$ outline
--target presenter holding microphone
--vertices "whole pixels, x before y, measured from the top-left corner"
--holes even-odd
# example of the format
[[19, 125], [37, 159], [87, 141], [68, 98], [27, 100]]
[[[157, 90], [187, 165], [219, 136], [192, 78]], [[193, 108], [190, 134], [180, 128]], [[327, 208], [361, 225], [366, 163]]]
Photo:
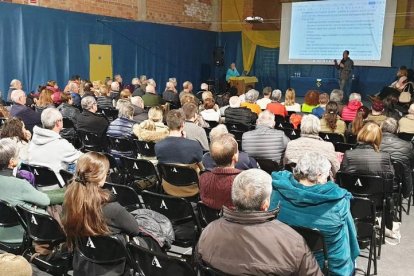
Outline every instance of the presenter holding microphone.
[[338, 64], [337, 60], [334, 60], [335, 66], [339, 71], [339, 82], [340, 88], [344, 93], [344, 98], [348, 98], [351, 92], [352, 76], [352, 72], [354, 65], [354, 64], [353, 60], [349, 58], [349, 52], [350, 51], [346, 50], [343, 53], [343, 57], [339, 64]]

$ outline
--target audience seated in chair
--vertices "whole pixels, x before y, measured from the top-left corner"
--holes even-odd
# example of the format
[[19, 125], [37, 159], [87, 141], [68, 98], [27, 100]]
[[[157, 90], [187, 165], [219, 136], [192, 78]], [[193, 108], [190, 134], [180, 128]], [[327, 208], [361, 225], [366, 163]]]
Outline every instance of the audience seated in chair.
[[131, 103], [134, 107], [134, 115], [133, 120], [139, 124], [140, 123], [148, 119], [148, 112], [144, 107], [144, 103], [141, 97], [139, 96], [135, 96], [131, 97]]
[[275, 219], [278, 210], [268, 211], [271, 193], [271, 177], [266, 173], [258, 169], [252, 169], [242, 172], [236, 177], [232, 186], [231, 195], [235, 210], [223, 206], [223, 217], [210, 223], [204, 230], [201, 235], [197, 246], [196, 259], [203, 263], [227, 274], [238, 275], [323, 275], [315, 259], [303, 238], [287, 225]]
[[285, 106], [280, 103], [282, 95], [282, 92], [278, 89], [277, 89], [273, 91], [271, 97], [271, 103], [268, 104], [266, 108], [266, 110], [268, 110], [275, 115], [279, 115], [280, 116], [285, 117], [289, 114], [288, 113]]
[[240, 107], [246, 107], [258, 115], [261, 113], [261, 109], [259, 105], [257, 104], [256, 103], [256, 99], [257, 100], [259, 96], [259, 92], [258, 91], [254, 89], [251, 89], [245, 93], [245, 101], [240, 104]]
[[77, 107], [80, 107], [81, 105], [81, 97], [79, 93], [80, 91], [80, 87], [78, 82], [73, 80], [72, 80], [68, 82], [67, 88], [64, 89], [71, 95], [73, 101], [73, 105]]
[[35, 126], [32, 139], [29, 144], [28, 154], [29, 158], [29, 165], [38, 165], [45, 166], [54, 171], [61, 184], [64, 185], [64, 180], [60, 177], [59, 170], [73, 170], [72, 166], [82, 154], [81, 152], [75, 149], [73, 145], [59, 135], [59, 133], [63, 127], [63, 118], [61, 113], [55, 108], [47, 108], [42, 112], [41, 119], [43, 128]]
[[144, 101], [144, 106], [146, 107], [150, 107], [157, 106], [163, 104], [164, 104], [164, 100], [156, 93], [154, 85], [148, 84], [145, 89], [146, 93], [142, 96], [142, 100]]
[[105, 136], [109, 123], [109, 121], [101, 114], [97, 113], [97, 103], [94, 97], [90, 96], [82, 98], [81, 103], [83, 111], [78, 116], [76, 120], [77, 122], [76, 129], [89, 133], [97, 134], [100, 138]]
[[334, 176], [339, 169], [340, 163], [335, 152], [334, 144], [325, 141], [319, 136], [320, 128], [320, 120], [315, 116], [310, 114], [303, 116], [301, 123], [301, 137], [297, 139], [290, 141], [287, 146], [284, 158], [284, 164], [297, 163], [300, 159], [303, 154], [307, 152], [317, 152], [322, 154], [330, 161], [331, 165], [331, 175]]
[[[169, 163], [190, 164], [194, 165], [197, 170], [203, 170], [204, 168], [201, 162], [203, 154], [203, 150], [199, 142], [187, 139], [184, 130], [184, 114], [178, 110], [171, 110], [167, 115], [167, 125], [170, 130], [169, 136], [155, 144], [155, 150], [158, 162], [159, 163]], [[197, 185], [186, 186], [180, 187], [172, 185], [163, 180], [163, 188], [166, 193], [174, 196], [185, 197], [189, 197], [197, 195], [199, 191]]]
[[172, 81], [168, 81], [166, 84], [166, 87], [164, 92], [163, 93], [163, 99], [167, 102], [169, 102], [178, 107], [180, 106], [180, 102], [179, 95]]
[[359, 108], [363, 105], [361, 101], [361, 95], [357, 93], [351, 93], [349, 97], [349, 101], [347, 105], [344, 107], [341, 114], [341, 118], [345, 121], [349, 122], [353, 121]]
[[[392, 180], [394, 176], [394, 169], [391, 160], [391, 156], [388, 152], [380, 151], [380, 146], [383, 138], [381, 129], [375, 122], [367, 122], [360, 131], [357, 137], [358, 144], [355, 149], [346, 151], [343, 157], [343, 160], [341, 164], [341, 171], [351, 173], [356, 173], [366, 175], [378, 175], [387, 180]], [[386, 211], [385, 220], [386, 227], [391, 230], [393, 229], [393, 217], [390, 209]]]
[[344, 107], [343, 98], [344, 98], [344, 94], [342, 90], [338, 89], [333, 89], [329, 97], [329, 100], [337, 103], [338, 105], [338, 114], [342, 114], [342, 111]]
[[[258, 167], [257, 164], [256, 160], [248, 155], [247, 153], [242, 151], [238, 151], [238, 159], [235, 165], [235, 168], [239, 170], [245, 170]], [[219, 124], [219, 125], [215, 127], [211, 130], [209, 135], [211, 141], [216, 139], [222, 135], [227, 134], [229, 133], [226, 126], [222, 124]], [[206, 170], [213, 170], [217, 165], [213, 158], [212, 157], [210, 152], [206, 152], [203, 156], [202, 162]]]
[[318, 107], [317, 107], [312, 110], [312, 114], [316, 116], [317, 116], [320, 120], [325, 113], [326, 107], [326, 106], [329, 100], [329, 95], [326, 93], [321, 93], [319, 96], [319, 103]]
[[[72, 121], [72, 122], [75, 127], [77, 123], [76, 120], [77, 117], [80, 113], [79, 109], [73, 106], [73, 102], [72, 98], [69, 94], [63, 93], [62, 93], [61, 97], [61, 101], [62, 103], [57, 108], [60, 112], [61, 113], [63, 118], [66, 118]], [[64, 128], [60, 133], [60, 135], [64, 138], [69, 140], [74, 139], [76, 135], [76, 131], [75, 128]]]
[[257, 114], [253, 112], [249, 109], [245, 107], [240, 107], [241, 103], [240, 98], [236, 96], [232, 96], [229, 100], [229, 107], [225, 109], [224, 113], [225, 119], [226, 124], [240, 124], [251, 127], [250, 126], [254, 125], [257, 119]]
[[245, 132], [242, 137], [242, 149], [254, 158], [269, 159], [273, 160], [279, 163], [281, 161], [287, 145], [290, 140], [281, 130], [274, 129], [275, 123], [275, 117], [270, 111], [266, 110], [259, 114], [259, 117], [257, 121], [256, 129], [251, 131]]
[[384, 110], [384, 104], [383, 102], [379, 100], [376, 100], [372, 102], [371, 108], [371, 112], [368, 116], [366, 120], [368, 121], [372, 121], [378, 124], [379, 126], [387, 117], [383, 114]]
[[[293, 173], [286, 171], [277, 172], [272, 175], [273, 181], [273, 193], [271, 199], [270, 209], [280, 206], [280, 211], [277, 219], [292, 226], [299, 226], [318, 229], [323, 235], [328, 248], [329, 269], [333, 275], [353, 275], [355, 260], [359, 254], [359, 248], [356, 236], [356, 230], [350, 210], [350, 204], [351, 194], [333, 182], [326, 180], [329, 176], [331, 164], [322, 154], [315, 152], [312, 152], [302, 155], [293, 170]], [[321, 268], [323, 268], [323, 256], [319, 253], [315, 254]]]
[[193, 103], [187, 103], [183, 105], [182, 109], [185, 116], [184, 130], [186, 134], [186, 138], [189, 139], [197, 141], [200, 144], [204, 151], [208, 151], [209, 147], [206, 132], [203, 128], [196, 124], [196, 122], [200, 116], [198, 113], [198, 109], [196, 105]]
[[0, 138], [10, 138], [16, 142], [17, 147], [17, 151], [19, 162], [28, 162], [28, 150], [29, 144], [28, 144], [31, 139], [31, 135], [30, 131], [26, 130], [24, 123], [21, 119], [15, 117], [7, 120], [3, 125], [0, 134]]
[[411, 104], [408, 110], [408, 114], [399, 120], [399, 132], [404, 133], [413, 133], [414, 135], [414, 104]]
[[260, 106], [261, 110], [265, 110], [268, 104], [272, 102], [272, 100], [270, 99], [272, 92], [272, 88], [268, 86], [269, 87], [264, 87], [262, 91], [263, 93], [263, 98], [260, 99], [255, 102]]
[[314, 108], [318, 107], [319, 101], [319, 92], [315, 90], [310, 90], [305, 94], [304, 101], [304, 102], [301, 107], [301, 111], [305, 113], [311, 113]]
[[55, 107], [52, 97], [52, 96], [54, 93], [54, 92], [46, 88], [45, 88], [40, 92], [39, 97], [35, 103], [35, 111], [39, 113], [42, 113], [46, 108]]
[[24, 91], [22, 90], [14, 90], [11, 94], [11, 99], [13, 103], [13, 104], [10, 110], [10, 116], [13, 117], [17, 117], [21, 119], [24, 123], [27, 129], [31, 132], [33, 131], [33, 127], [40, 124], [41, 122], [40, 118], [40, 114], [36, 112], [27, 106], [26, 105], [25, 106], [27, 97]]
[[220, 210], [224, 206], [231, 208], [234, 206], [231, 200], [231, 189], [234, 178], [242, 171], [235, 168], [235, 165], [238, 161], [238, 144], [231, 134], [222, 134], [224, 135], [217, 136], [211, 141], [210, 150], [210, 155], [216, 164], [215, 168], [202, 174], [199, 179], [200, 197], [204, 204], [213, 209]]
[[114, 108], [113, 104], [113, 100], [109, 95], [108, 90], [106, 86], [101, 86], [103, 87], [100, 87], [97, 94], [99, 95], [96, 97], [97, 103], [98, 108], [103, 109], [109, 109]]
[[359, 134], [358, 133], [362, 128], [364, 124], [364, 122], [368, 116], [369, 112], [370, 112], [369, 108], [365, 106], [362, 106], [358, 108], [358, 109], [355, 117], [351, 123], [350, 122], [347, 129], [347, 133], [355, 136]]
[[160, 107], [152, 107], [148, 112], [148, 119], [139, 124], [134, 126], [134, 133], [138, 138], [138, 140], [148, 142], [157, 142], [163, 139], [168, 136], [169, 132], [168, 128], [163, 122], [163, 115], [162, 111]]
[[295, 102], [295, 90], [292, 88], [288, 88], [285, 93], [285, 102], [282, 103], [285, 107], [288, 112], [301, 112], [301, 106], [300, 104]]
[[0, 254], [0, 275], [17, 276], [32, 276], [33, 270], [32, 272], [32, 267], [28, 261], [22, 256], [15, 255], [10, 253], [2, 253], [4, 254]]
[[[218, 105], [215, 104], [215, 101], [213, 97], [209, 97], [204, 100], [203, 101], [203, 109], [200, 113], [200, 114], [205, 121], [209, 121], [218, 122], [220, 121], [220, 111]], [[204, 92], [203, 94], [207, 93], [208, 92]]]
[[328, 133], [335, 133], [339, 134], [344, 135], [346, 130], [346, 126], [345, 122], [341, 120], [340, 116], [338, 114], [338, 106], [336, 102], [335, 102], [330, 101], [326, 106], [326, 110], [323, 116], [320, 120], [321, 128], [321, 132]]

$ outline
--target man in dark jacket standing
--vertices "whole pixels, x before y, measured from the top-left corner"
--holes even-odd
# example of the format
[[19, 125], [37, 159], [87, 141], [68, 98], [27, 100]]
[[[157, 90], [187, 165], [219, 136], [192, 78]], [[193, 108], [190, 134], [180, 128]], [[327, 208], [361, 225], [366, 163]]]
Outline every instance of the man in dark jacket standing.
[[10, 111], [10, 116], [19, 118], [24, 122], [26, 129], [32, 132], [35, 125], [40, 125], [41, 123], [40, 113], [35, 112], [35, 111], [25, 105], [27, 97], [24, 91], [22, 90], [14, 90], [11, 94], [11, 99], [13, 103], [13, 104]]
[[251, 127], [250, 126], [254, 125], [257, 119], [257, 114], [253, 112], [249, 109], [245, 107], [240, 107], [241, 102], [239, 98], [240, 97], [234, 96], [229, 99], [229, 107], [227, 108], [226, 109], [224, 113], [225, 117], [225, 123], [228, 124], [240, 124]]
[[276, 211], [267, 211], [272, 190], [270, 175], [259, 169], [252, 169], [242, 172], [234, 179], [231, 195], [235, 210], [231, 210], [223, 206], [223, 217], [209, 224], [202, 233], [197, 246], [197, 259], [227, 274], [238, 275], [323, 275], [312, 253], [301, 236], [288, 226], [275, 219]]
[[78, 115], [76, 120], [77, 122], [76, 128], [79, 130], [90, 133], [96, 134], [100, 137], [103, 137], [106, 133], [109, 123], [107, 119], [102, 115], [97, 113], [97, 103], [95, 98], [91, 96], [87, 96], [81, 100], [81, 104], [83, 111]]
[[396, 134], [398, 127], [398, 122], [393, 118], [388, 118], [381, 124], [381, 129], [383, 133], [382, 141], [380, 147], [381, 151], [389, 153], [393, 161], [398, 161], [402, 163], [404, 167], [404, 174], [405, 182], [403, 182], [402, 191], [404, 197], [408, 197], [413, 187], [412, 180], [411, 167], [411, 163], [414, 158], [414, 154], [412, 144], [399, 138]]

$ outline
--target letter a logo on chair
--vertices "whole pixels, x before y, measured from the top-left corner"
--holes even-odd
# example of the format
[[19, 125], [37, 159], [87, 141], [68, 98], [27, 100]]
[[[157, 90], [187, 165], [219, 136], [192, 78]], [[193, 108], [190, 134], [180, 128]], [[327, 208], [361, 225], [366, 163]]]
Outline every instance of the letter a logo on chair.
[[356, 182], [355, 181], [355, 186], [359, 186], [362, 187], [363, 186], [359, 178], [358, 178]]
[[149, 149], [149, 147], [147, 143], [145, 143], [145, 147], [143, 148], [148, 149]]
[[117, 193], [114, 187], [112, 187], [112, 191], [114, 195], [115, 194], [116, 196]]
[[86, 246], [91, 248], [95, 248], [94, 244], [91, 239], [89, 236], [86, 244]]
[[31, 220], [30, 220], [32, 224], [38, 225], [38, 224], [33, 214], [31, 217]]
[[33, 174], [35, 175], [39, 175], [36, 169], [34, 169]]
[[174, 166], [171, 170], [172, 172], [177, 173], [177, 171], [175, 167]]
[[134, 162], [133, 168], [137, 170], [139, 169], [137, 165], [138, 164]]
[[85, 141], [89, 141], [89, 139], [87, 135], [85, 135]]
[[157, 258], [155, 257], [157, 256], [154, 256], [152, 261], [152, 265], [158, 267], [158, 268], [162, 268], [162, 267], [159, 262]]
[[329, 140], [330, 140], [329, 136], [327, 134], [324, 139]]
[[163, 199], [161, 202], [160, 209], [165, 208], [163, 209], [168, 209], [165, 202], [164, 201]]

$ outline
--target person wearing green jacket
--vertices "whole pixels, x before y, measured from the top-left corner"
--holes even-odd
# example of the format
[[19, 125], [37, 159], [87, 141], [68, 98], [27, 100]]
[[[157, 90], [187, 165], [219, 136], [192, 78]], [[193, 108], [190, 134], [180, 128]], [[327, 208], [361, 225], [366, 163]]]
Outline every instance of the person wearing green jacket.
[[[299, 226], [313, 229], [316, 228], [323, 234], [328, 250], [329, 268], [331, 275], [339, 275], [344, 276], [353, 275], [355, 267], [355, 261], [360, 252], [356, 235], [356, 230], [350, 210], [350, 201], [353, 197], [350, 193], [333, 182], [327, 180], [331, 166], [327, 158], [321, 154], [316, 152], [305, 153], [298, 162], [292, 173], [287, 171], [272, 172], [272, 182], [273, 190], [271, 198], [270, 209], [280, 206], [280, 212], [277, 219], [291, 226]], [[320, 266], [323, 267], [323, 253], [316, 253], [315, 256]]]

